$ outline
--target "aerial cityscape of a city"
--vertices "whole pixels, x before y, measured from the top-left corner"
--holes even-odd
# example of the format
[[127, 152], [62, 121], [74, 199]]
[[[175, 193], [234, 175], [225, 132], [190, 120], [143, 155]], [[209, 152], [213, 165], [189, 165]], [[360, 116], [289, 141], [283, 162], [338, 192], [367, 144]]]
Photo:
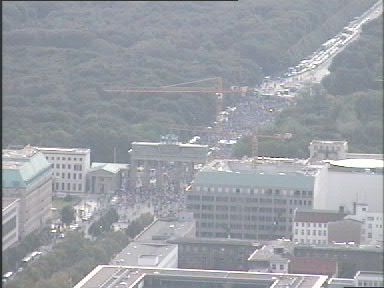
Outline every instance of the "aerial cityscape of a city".
[[15, 288], [330, 288], [384, 286], [383, 193], [383, 0], [333, 0], [239, 0], [228, 1], [3, 1], [3, 61], [2, 236], [2, 287]]

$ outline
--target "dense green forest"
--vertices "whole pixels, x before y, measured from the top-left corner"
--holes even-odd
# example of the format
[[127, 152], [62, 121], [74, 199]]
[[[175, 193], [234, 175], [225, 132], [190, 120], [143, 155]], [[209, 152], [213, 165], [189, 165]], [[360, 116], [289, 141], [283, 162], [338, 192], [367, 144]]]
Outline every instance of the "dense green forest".
[[165, 128], [173, 124], [207, 125], [214, 120], [215, 106], [214, 95], [184, 94], [161, 95], [135, 94], [122, 95], [105, 93], [104, 89], [144, 86], [160, 86], [217, 76], [223, 77], [225, 86], [240, 85], [255, 86], [266, 75], [280, 72], [317, 48], [323, 42], [335, 34], [350, 20], [372, 5], [376, 1], [342, 0], [325, 1], [309, 0], [288, 1], [284, 0], [242, 0], [233, 2], [177, 2], [51, 1], [7, 1], [3, 2], [3, 145], [14, 144], [28, 144], [46, 146], [91, 147], [94, 161], [112, 161], [113, 149], [117, 147], [118, 161], [127, 161], [127, 152], [131, 141], [149, 140], [157, 142], [160, 134], [166, 133]]
[[[381, 16], [363, 26], [361, 37], [350, 45], [335, 57], [329, 69], [331, 73], [323, 79], [321, 84], [310, 87], [303, 91], [301, 96], [296, 105], [288, 108], [277, 117], [275, 122], [261, 130], [265, 133], [284, 133], [289, 132], [293, 134], [292, 139], [285, 141], [259, 139], [259, 154], [266, 156], [277, 156], [305, 158], [309, 156], [308, 144], [312, 139], [329, 140], [348, 140], [349, 152], [362, 153], [383, 153], [383, 54], [382, 50], [383, 44], [383, 17]], [[250, 144], [249, 139], [244, 139], [237, 148], [235, 155], [239, 156], [250, 153]]]

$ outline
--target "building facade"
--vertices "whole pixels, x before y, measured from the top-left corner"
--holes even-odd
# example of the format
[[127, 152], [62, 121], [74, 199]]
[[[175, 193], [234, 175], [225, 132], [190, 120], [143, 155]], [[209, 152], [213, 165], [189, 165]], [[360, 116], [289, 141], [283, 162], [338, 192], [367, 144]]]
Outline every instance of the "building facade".
[[43, 155], [43, 154], [33, 147], [27, 146], [22, 149], [17, 150], [9, 149], [3, 149], [2, 158], [3, 163], [2, 172], [2, 187], [3, 199], [15, 198], [19, 198], [19, 237], [21, 238], [34, 231], [43, 228], [51, 217], [52, 197], [52, 168]]
[[326, 173], [325, 182], [325, 186], [320, 193], [315, 195], [314, 204], [314, 209], [329, 210], [339, 210], [341, 206], [346, 212], [353, 213], [354, 205], [355, 202], [360, 202], [368, 204], [371, 212], [383, 213], [383, 159], [346, 159], [340, 160], [330, 161]]
[[377, 271], [358, 271], [354, 277], [354, 286], [357, 287], [383, 287], [384, 285], [384, 275], [382, 271], [381, 272]]
[[292, 235], [292, 220], [294, 208], [312, 208], [318, 174], [321, 170], [314, 168], [310, 171], [307, 166], [292, 159], [276, 160], [270, 159], [263, 164], [259, 164], [256, 169], [250, 161], [228, 160], [218, 160], [212, 162], [197, 174], [191, 185], [191, 189], [186, 192], [186, 204], [189, 211], [193, 212], [196, 220], [196, 237], [202, 237], [228, 238], [266, 240], [272, 240], [285, 237], [289, 239]]
[[2, 202], [2, 252], [18, 242], [19, 238], [19, 199], [4, 199], [3, 197]]
[[86, 192], [86, 175], [90, 168], [90, 149], [76, 148], [55, 148], [35, 147], [45, 156], [47, 161], [52, 164], [53, 180], [53, 190], [56, 195], [65, 195], [70, 193], [83, 194]]
[[232, 271], [248, 271], [249, 269], [248, 256], [253, 253], [255, 249], [260, 248], [261, 244], [253, 241], [234, 239], [223, 239], [201, 238], [179, 238], [168, 242], [178, 244], [178, 268], [187, 269], [223, 270]]
[[316, 140], [311, 141], [309, 146], [310, 156], [311, 161], [328, 160], [335, 160], [346, 159], [348, 150], [348, 145], [347, 141], [332, 141]]
[[129, 165], [128, 164], [108, 163], [99, 163], [93, 162], [87, 176], [87, 192], [93, 194], [93, 193], [100, 194], [113, 193], [118, 190], [123, 188], [127, 188], [128, 169]]
[[351, 246], [347, 244], [331, 244], [326, 246], [302, 245], [295, 245], [294, 252], [294, 256], [329, 259], [337, 261], [339, 274], [338, 277], [347, 278], [353, 278], [358, 271], [382, 271], [383, 269], [384, 252], [382, 247], [368, 246]]
[[307, 244], [324, 245], [328, 244], [328, 229], [329, 223], [343, 219], [345, 215], [344, 213], [340, 213], [340, 211], [320, 210], [310, 209], [312, 210], [306, 210], [296, 209], [294, 213], [293, 223], [292, 227], [293, 241], [296, 243]]
[[379, 245], [383, 246], [383, 213], [374, 212], [370, 212], [368, 204], [360, 203], [355, 203], [354, 206], [355, 213], [353, 215], [349, 215], [345, 218], [352, 220], [359, 221], [363, 224], [362, 225], [360, 241], [363, 244]]

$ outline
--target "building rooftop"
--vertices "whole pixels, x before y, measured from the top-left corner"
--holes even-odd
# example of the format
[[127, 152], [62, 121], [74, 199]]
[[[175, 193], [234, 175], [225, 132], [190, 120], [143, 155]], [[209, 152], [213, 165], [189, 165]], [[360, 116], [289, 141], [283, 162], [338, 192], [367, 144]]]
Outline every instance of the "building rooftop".
[[248, 261], [253, 261], [251, 262], [260, 261], [268, 261], [274, 258], [274, 259], [281, 258], [288, 258], [290, 254], [291, 256], [293, 253], [294, 243], [287, 239], [280, 239], [272, 241], [269, 242], [261, 248], [256, 250], [249, 256]]
[[[99, 265], [77, 284], [74, 288], [109, 288], [116, 287], [135, 288], [139, 287], [146, 288], [157, 288], [178, 287], [180, 286], [174, 286], [182, 280], [184, 287], [193, 287], [193, 285], [215, 283], [215, 288], [218, 283], [226, 284], [230, 287], [243, 287], [250, 287], [250, 285], [255, 288], [284, 288], [289, 287], [304, 288], [319, 288], [327, 281], [327, 276], [317, 275], [303, 275], [271, 273], [262, 273], [209, 270], [187, 269], [155, 268], [141, 267], [119, 266]], [[143, 281], [147, 278], [153, 279], [151, 281]], [[163, 281], [155, 281], [156, 278]]]
[[321, 210], [313, 209], [311, 210], [296, 210], [295, 215], [293, 221], [296, 222], [326, 223], [341, 220], [347, 215], [338, 211], [326, 210]]
[[58, 153], [89, 153], [91, 149], [87, 148], [67, 148], [49, 147], [37, 147], [35, 148], [43, 152], [53, 153], [57, 152]]
[[382, 282], [384, 279], [384, 272], [382, 271], [358, 271], [355, 276], [355, 278], [363, 278], [368, 279], [366, 278], [371, 278], [376, 280], [377, 278], [381, 278]]
[[379, 168], [383, 169], [384, 167], [384, 161], [379, 159], [342, 159], [344, 160], [339, 160], [329, 161], [330, 165], [332, 166], [348, 168], [353, 168], [372, 169]]
[[130, 164], [116, 163], [105, 163], [93, 162], [91, 165], [91, 171], [89, 172], [95, 171], [100, 169], [114, 174], [118, 173], [121, 170], [128, 169], [129, 165]]
[[251, 246], [256, 248], [262, 246], [260, 245], [263, 245], [258, 242], [247, 240], [238, 239], [218, 238], [205, 238], [201, 237], [195, 238], [190, 238], [185, 237], [181, 238], [178, 238], [167, 241], [168, 243], [183, 244], [210, 244], [214, 245], [221, 244], [225, 245], [242, 246]]
[[166, 240], [174, 238], [187, 236], [193, 234], [194, 234], [195, 224], [195, 220], [192, 219], [184, 221], [177, 221], [179, 220], [169, 221], [157, 220], [154, 222], [146, 229], [135, 238], [135, 242], [156, 243], [163, 242]]
[[296, 274], [306, 274], [327, 275], [336, 275], [337, 271], [337, 262], [336, 260], [320, 258], [308, 257], [298, 257], [296, 256], [291, 258], [291, 261], [289, 265], [289, 272]]
[[257, 188], [265, 188], [265, 187], [281, 189], [288, 188], [292, 189], [313, 190], [314, 180], [315, 180], [313, 176], [299, 173], [293, 174], [289, 174], [279, 173], [269, 174], [262, 172], [242, 171], [244, 172], [234, 171], [216, 171], [204, 169], [202, 171], [198, 172], [193, 181], [194, 184], [211, 185], [234, 186], [251, 186]]
[[43, 155], [36, 148], [29, 146], [27, 146], [22, 149], [16, 150], [4, 149], [2, 155], [2, 188], [21, 188], [25, 187], [31, 183], [35, 178], [49, 170], [51, 166]]
[[[142, 261], [145, 257], [146, 259], [145, 263], [153, 262], [151, 266], [155, 267], [163, 262], [168, 255], [168, 254], [177, 249], [177, 244], [157, 243], [148, 243], [132, 242], [117, 255], [112, 262], [113, 263], [118, 265], [131, 266], [142, 266]], [[150, 266], [148, 264], [144, 266]]]

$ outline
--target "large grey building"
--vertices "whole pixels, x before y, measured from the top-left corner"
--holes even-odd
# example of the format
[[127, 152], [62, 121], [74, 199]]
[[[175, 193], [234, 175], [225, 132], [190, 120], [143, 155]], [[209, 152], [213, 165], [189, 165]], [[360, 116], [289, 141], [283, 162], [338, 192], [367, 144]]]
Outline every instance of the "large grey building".
[[322, 172], [322, 166], [308, 166], [305, 160], [285, 159], [279, 159], [267, 158], [255, 167], [251, 161], [243, 160], [215, 160], [201, 170], [196, 176], [186, 197], [187, 210], [193, 212], [196, 220], [196, 237], [209, 237], [266, 240], [271, 240], [284, 237], [291, 238], [292, 234], [292, 220], [294, 209], [299, 207], [304, 208], [312, 208], [315, 193], [319, 193], [321, 186], [320, 176]]

